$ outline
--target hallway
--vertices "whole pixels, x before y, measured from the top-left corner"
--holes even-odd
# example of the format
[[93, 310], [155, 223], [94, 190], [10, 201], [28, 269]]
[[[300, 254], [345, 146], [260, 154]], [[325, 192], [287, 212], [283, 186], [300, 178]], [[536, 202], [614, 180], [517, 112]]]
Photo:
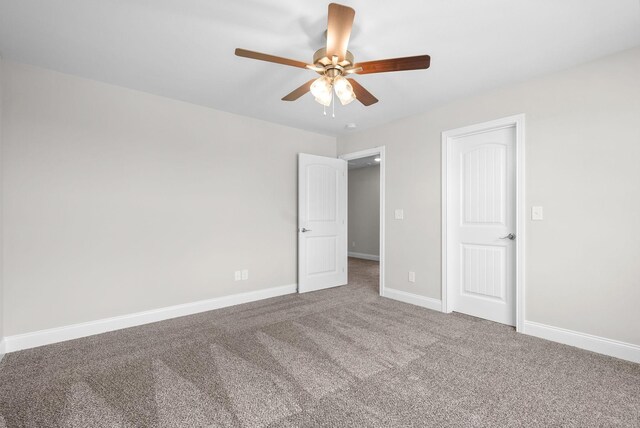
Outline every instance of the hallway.
[[364, 290], [374, 292], [377, 296], [379, 293], [379, 262], [350, 257], [348, 259], [348, 284], [349, 288], [360, 287]]

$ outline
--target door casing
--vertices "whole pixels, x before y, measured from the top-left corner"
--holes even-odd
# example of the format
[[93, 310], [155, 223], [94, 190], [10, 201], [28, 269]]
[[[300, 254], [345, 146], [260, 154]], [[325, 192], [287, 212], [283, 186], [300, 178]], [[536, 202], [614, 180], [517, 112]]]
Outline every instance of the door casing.
[[523, 332], [525, 315], [525, 179], [525, 114], [521, 114], [446, 131], [442, 133], [442, 217], [442, 272], [442, 312], [448, 313], [452, 312], [451, 298], [447, 298], [452, 288], [448, 286], [447, 270], [448, 266], [447, 254], [448, 250], [447, 231], [450, 214], [447, 210], [450, 190], [448, 186], [448, 166], [452, 158], [451, 153], [454, 139], [483, 132], [508, 127], [515, 127], [516, 187], [516, 255], [515, 278], [516, 332]]

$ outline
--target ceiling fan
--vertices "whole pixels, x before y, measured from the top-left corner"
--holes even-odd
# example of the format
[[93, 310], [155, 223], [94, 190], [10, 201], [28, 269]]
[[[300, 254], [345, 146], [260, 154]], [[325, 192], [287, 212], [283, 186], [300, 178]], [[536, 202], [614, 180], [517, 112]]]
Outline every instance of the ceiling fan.
[[293, 101], [310, 91], [317, 102], [325, 106], [331, 105], [333, 98], [334, 91], [343, 106], [357, 99], [366, 107], [375, 103], [379, 100], [352, 78], [344, 77], [353, 74], [365, 74], [422, 69], [427, 69], [430, 64], [430, 56], [426, 55], [371, 61], [356, 63], [353, 55], [347, 48], [352, 29], [355, 13], [354, 9], [343, 5], [331, 3], [328, 8], [328, 22], [326, 34], [327, 46], [314, 52], [312, 64], [238, 48], [234, 52], [238, 56], [313, 70], [322, 76], [318, 78], [310, 80], [281, 99], [285, 101]]

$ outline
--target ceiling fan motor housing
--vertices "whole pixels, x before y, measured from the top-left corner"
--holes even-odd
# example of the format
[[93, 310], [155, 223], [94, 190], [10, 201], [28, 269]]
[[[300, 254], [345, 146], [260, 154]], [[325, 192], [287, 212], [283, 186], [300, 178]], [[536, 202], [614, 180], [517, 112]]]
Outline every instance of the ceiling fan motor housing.
[[354, 61], [354, 56], [350, 51], [346, 51], [345, 60], [335, 63], [327, 55], [326, 48], [321, 48], [314, 53], [313, 58], [313, 64], [324, 69], [324, 71], [316, 71], [320, 74], [325, 74], [332, 78], [338, 75], [342, 75], [345, 68], [353, 67]]

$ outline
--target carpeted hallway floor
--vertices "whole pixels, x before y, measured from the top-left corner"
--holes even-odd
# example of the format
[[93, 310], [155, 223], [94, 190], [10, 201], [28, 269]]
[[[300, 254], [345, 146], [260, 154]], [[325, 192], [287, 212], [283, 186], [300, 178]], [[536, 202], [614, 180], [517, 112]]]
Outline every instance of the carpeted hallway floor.
[[291, 295], [5, 355], [0, 365], [0, 427], [119, 427], [123, 426], [195, 427], [204, 426], [343, 427], [461, 427], [640, 426], [640, 365], [634, 364], [515, 333], [512, 328], [462, 315], [446, 315], [377, 296], [378, 263], [351, 259], [349, 285], [303, 295]]

